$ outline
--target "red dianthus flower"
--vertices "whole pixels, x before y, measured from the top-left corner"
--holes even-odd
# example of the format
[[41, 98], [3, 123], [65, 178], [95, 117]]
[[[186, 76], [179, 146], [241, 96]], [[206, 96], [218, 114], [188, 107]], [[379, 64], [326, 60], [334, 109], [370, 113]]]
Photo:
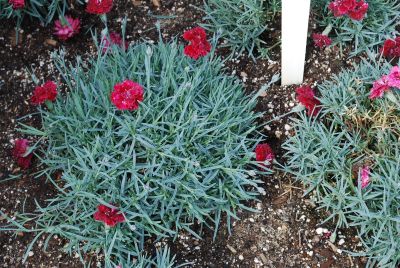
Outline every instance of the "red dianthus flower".
[[16, 160], [18, 165], [23, 168], [26, 169], [30, 166], [33, 155], [32, 153], [25, 155], [28, 150], [29, 146], [29, 141], [25, 139], [17, 139], [15, 142], [14, 148], [12, 154], [13, 156]]
[[8, 1], [10, 5], [11, 4], [13, 9], [15, 10], [24, 8], [25, 4], [25, 1], [23, 0], [10, 0]]
[[140, 103], [144, 98], [143, 96], [144, 92], [143, 87], [139, 84], [130, 80], [126, 80], [121, 83], [117, 83], [114, 87], [114, 89], [110, 97], [112, 103], [120, 110], [134, 110], [138, 109]]
[[269, 145], [269, 144], [264, 143], [262, 144], [258, 144], [255, 149], [256, 159], [256, 161], [261, 162], [263, 162], [261, 164], [265, 166], [270, 166], [275, 157], [274, 153], [272, 149]]
[[97, 210], [93, 216], [93, 217], [96, 221], [100, 221], [104, 222], [107, 226], [112, 227], [119, 223], [125, 222], [125, 218], [122, 212], [119, 211], [114, 205], [110, 204], [113, 208], [103, 205], [98, 205]]
[[334, 1], [330, 3], [328, 8], [332, 11], [335, 17], [339, 17], [344, 15], [348, 15], [351, 19], [356, 20], [362, 20], [367, 12], [368, 10], [368, 2], [367, 4], [364, 0], [360, 0], [358, 3], [356, 0], [334, 0]]
[[185, 40], [190, 42], [190, 44], [185, 47], [184, 50], [184, 54], [196, 60], [200, 57], [203, 57], [207, 55], [211, 50], [211, 46], [207, 39], [206, 33], [204, 29], [200, 27], [197, 27], [192, 29], [185, 32], [184, 31], [183, 37]]
[[296, 89], [297, 96], [297, 100], [303, 105], [304, 105], [307, 110], [307, 114], [310, 116], [316, 116], [321, 108], [316, 106], [320, 105], [320, 100], [316, 99], [315, 94], [313, 90], [310, 86], [303, 86]]
[[332, 44], [332, 40], [327, 35], [321, 34], [313, 33], [312, 37], [315, 45], [316, 46], [320, 48], [322, 48], [328, 46]]
[[50, 81], [47, 81], [44, 85], [36, 87], [32, 96], [31, 99], [32, 104], [37, 105], [44, 103], [46, 101], [54, 101], [56, 98], [58, 93], [57, 90], [57, 86], [54, 82]]
[[381, 53], [386, 57], [400, 57], [400, 36], [398, 37], [397, 37], [393, 40], [389, 39], [385, 41], [383, 46], [381, 50]]
[[89, 0], [86, 7], [86, 12], [93, 14], [99, 14], [97, 15], [105, 14], [111, 11], [113, 5], [113, 1], [111, 0]]

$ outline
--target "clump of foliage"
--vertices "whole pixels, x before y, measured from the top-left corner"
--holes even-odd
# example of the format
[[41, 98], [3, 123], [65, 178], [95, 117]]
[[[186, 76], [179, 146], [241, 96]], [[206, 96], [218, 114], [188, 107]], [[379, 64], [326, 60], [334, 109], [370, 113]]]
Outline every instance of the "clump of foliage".
[[[70, 5], [67, 0], [34, 0], [30, 1], [26, 0], [0, 0], [0, 19], [13, 18], [17, 19], [17, 24], [18, 28], [25, 16], [28, 16], [32, 18], [37, 19], [43, 23], [47, 24], [51, 22], [55, 16], [63, 16], [68, 9]], [[12, 3], [16, 1], [20, 1], [20, 7], [16, 8]], [[77, 0], [76, 3], [81, 4], [83, 3], [83, 1]]]
[[400, 24], [400, 2], [396, 0], [367, 0], [364, 2], [368, 4], [368, 9], [364, 18], [360, 20], [355, 20], [347, 16], [335, 17], [332, 11], [328, 7], [334, 0], [312, 0], [314, 13], [320, 27], [332, 27], [333, 32], [332, 36], [335, 42], [341, 45], [352, 45], [353, 47], [351, 55], [353, 56], [372, 49], [377, 46], [381, 46], [385, 40], [393, 38], [399, 34], [398, 27]]
[[373, 83], [389, 73], [392, 66], [385, 61], [372, 62], [364, 60], [360, 64], [333, 77], [331, 81], [327, 81], [319, 86], [321, 111], [318, 117], [310, 117], [302, 113], [298, 119], [294, 119], [295, 135], [286, 142], [284, 147], [287, 151], [287, 170], [292, 173], [308, 187], [307, 193], [313, 193], [322, 208], [332, 213], [326, 220], [335, 220], [338, 227], [349, 226], [356, 226], [366, 250], [365, 254], [369, 257], [369, 267], [397, 267], [400, 263], [400, 223], [399, 219], [400, 203], [399, 195], [400, 183], [400, 90], [394, 88], [386, 93], [383, 98], [370, 99], [370, 93]]
[[252, 56], [255, 48], [259, 48], [263, 43], [260, 37], [267, 28], [267, 21], [269, 16], [273, 16], [277, 10], [280, 3], [276, 0], [264, 1], [266, 0], [209, 0], [205, 2], [204, 8], [206, 23], [201, 25], [211, 31], [220, 33], [221, 37], [226, 42], [222, 45], [228, 47], [233, 51], [240, 54], [246, 51]]
[[[268, 173], [254, 158], [254, 147], [263, 138], [256, 130], [255, 120], [261, 115], [253, 112], [257, 98], [245, 95], [242, 85], [237, 78], [222, 74], [223, 61], [211, 54], [195, 61], [183, 54], [183, 47], [174, 42], [168, 44], [161, 41], [157, 44], [138, 44], [125, 50], [115, 45], [88, 62], [78, 59], [75, 66], [67, 64], [63, 53], [54, 55], [56, 65], [63, 78], [67, 93], [57, 97], [54, 103], [46, 102], [49, 108], [39, 108], [42, 119], [42, 129], [24, 126], [22, 133], [36, 136], [45, 142], [38, 154], [44, 169], [39, 175], [45, 175], [58, 189], [58, 194], [45, 205], [32, 214], [20, 214], [10, 228], [38, 233], [35, 239], [44, 234], [57, 235], [68, 240], [67, 251], [85, 253], [102, 251], [105, 255], [106, 266], [111, 268], [136, 256], [149, 236], [160, 238], [177, 235], [179, 230], [185, 230], [199, 237], [196, 226], [206, 225], [217, 230], [222, 217], [226, 217], [229, 225], [232, 218], [236, 218], [236, 209], [248, 209], [242, 201], [255, 199], [259, 191], [259, 181], [251, 177], [259, 173]], [[119, 88], [132, 82], [119, 83], [127, 79], [135, 81], [134, 86], [144, 92], [139, 105], [129, 110], [119, 111], [110, 99], [112, 89], [117, 83]], [[108, 227], [101, 222], [107, 217], [114, 217]], [[99, 209], [110, 210], [110, 216], [95, 211]], [[23, 226], [33, 226], [29, 230]]]

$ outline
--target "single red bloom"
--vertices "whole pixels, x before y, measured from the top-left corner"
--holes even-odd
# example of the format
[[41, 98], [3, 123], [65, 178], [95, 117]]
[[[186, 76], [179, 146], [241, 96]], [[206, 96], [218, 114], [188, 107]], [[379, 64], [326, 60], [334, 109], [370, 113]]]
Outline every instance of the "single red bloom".
[[12, 154], [13, 156], [16, 160], [18, 165], [24, 169], [28, 169], [31, 164], [31, 162], [33, 155], [32, 153], [25, 155], [28, 150], [29, 146], [29, 141], [25, 139], [17, 139], [15, 142], [14, 148]]
[[315, 45], [316, 46], [320, 48], [326, 47], [332, 44], [332, 40], [327, 35], [321, 34], [313, 33], [312, 37]]
[[144, 97], [143, 96], [144, 92], [143, 87], [139, 84], [130, 80], [126, 80], [121, 83], [117, 83], [114, 87], [114, 89], [110, 97], [112, 103], [120, 110], [135, 110], [139, 108], [139, 103], [143, 101]]
[[9, 2], [8, 0], [9, 4], [11, 4], [13, 9], [15, 10], [24, 8], [25, 4], [25, 0], [9, 0]]
[[307, 114], [310, 116], [315, 116], [317, 115], [321, 108], [316, 106], [320, 105], [320, 100], [316, 99], [315, 94], [313, 90], [310, 86], [303, 86], [296, 89], [297, 96], [297, 100], [303, 105], [304, 105], [307, 110]]
[[113, 1], [111, 0], [89, 0], [87, 4], [86, 11], [87, 12], [93, 14], [99, 14], [97, 15], [105, 14], [111, 11], [113, 5]]
[[[274, 152], [273, 151], [269, 144], [264, 143], [262, 144], [258, 144], [255, 149], [256, 159], [256, 161], [261, 162], [262, 162], [262, 165], [267, 166], [267, 165], [270, 166], [275, 158]], [[265, 161], [269, 163], [266, 165]]]
[[113, 204], [110, 204], [113, 208], [104, 205], [100, 205], [97, 207], [97, 211], [94, 213], [93, 217], [96, 221], [100, 221], [104, 222], [107, 226], [112, 227], [119, 223], [125, 222], [125, 218], [123, 213], [118, 210]]
[[362, 20], [367, 12], [368, 10], [368, 3], [367, 3], [363, 0], [359, 1], [361, 2], [357, 2], [356, 6], [353, 9], [349, 10], [348, 15], [351, 19], [356, 20]]
[[190, 42], [190, 44], [185, 47], [184, 50], [184, 54], [196, 60], [200, 57], [203, 57], [207, 55], [211, 50], [211, 44], [208, 42], [205, 30], [201, 27], [197, 27], [190, 30], [185, 31], [183, 35], [183, 37], [185, 40]]
[[115, 32], [111, 32], [109, 35], [109, 37], [105, 36], [103, 37], [102, 42], [102, 52], [105, 53], [111, 45], [116, 45], [123, 48], [125, 51], [129, 45], [127, 41], [123, 42], [121, 35]]
[[54, 82], [50, 81], [47, 81], [46, 83], [41, 86], [37, 86], [34, 91], [33, 95], [31, 99], [32, 104], [37, 105], [41, 104], [48, 100], [49, 101], [54, 101], [56, 98], [58, 93], [57, 90], [57, 86]]
[[381, 53], [386, 57], [400, 57], [400, 36], [398, 37], [397, 37], [393, 40], [389, 39], [385, 41], [383, 46], [381, 49]]
[[78, 19], [73, 19], [73, 18], [69, 16], [65, 16], [65, 20], [64, 21], [60, 20], [56, 20], [55, 23], [55, 28], [54, 26], [55, 33], [54, 33], [60, 40], [64, 41], [70, 38], [76, 34], [79, 33], [80, 27], [80, 20]]

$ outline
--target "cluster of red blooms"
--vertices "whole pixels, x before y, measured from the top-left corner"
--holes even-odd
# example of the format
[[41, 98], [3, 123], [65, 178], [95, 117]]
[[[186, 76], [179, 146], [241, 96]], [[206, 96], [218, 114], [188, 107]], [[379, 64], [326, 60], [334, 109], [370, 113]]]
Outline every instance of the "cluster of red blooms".
[[313, 90], [310, 86], [303, 86], [296, 89], [297, 99], [307, 110], [307, 114], [310, 116], [316, 116], [320, 110], [322, 108], [317, 106], [320, 105], [320, 101], [317, 99]]
[[119, 211], [115, 205], [111, 204], [110, 203], [110, 207], [105, 205], [98, 205], [97, 210], [93, 216], [93, 217], [96, 221], [100, 221], [104, 222], [107, 226], [112, 227], [119, 223], [125, 222], [125, 217], [123, 213]]
[[111, 45], [115, 45], [123, 48], [124, 50], [128, 48], [128, 44], [129, 45], [127, 41], [124, 42], [120, 34], [119, 34], [115, 32], [111, 32], [109, 35], [109, 37], [105, 36], [102, 39], [102, 52], [104, 53], [108, 50]]
[[315, 45], [316, 46], [320, 48], [323, 48], [331, 45], [332, 44], [332, 40], [328, 36], [323, 34], [313, 33], [312, 37]]
[[26, 139], [17, 139], [15, 142], [14, 148], [12, 154], [18, 165], [22, 168], [26, 169], [30, 166], [33, 155], [34, 154], [30, 153], [27, 155], [26, 154], [29, 148], [29, 141]]
[[211, 50], [211, 46], [207, 39], [206, 33], [204, 29], [200, 27], [197, 27], [190, 30], [185, 31], [183, 35], [183, 37], [185, 40], [190, 42], [190, 44], [185, 47], [184, 50], [184, 54], [196, 60], [201, 57], [203, 57], [207, 55]]
[[389, 91], [391, 88], [395, 88], [400, 89], [400, 67], [396, 66], [391, 69], [389, 75], [386, 75], [382, 76], [379, 80], [375, 81], [372, 88], [370, 92], [369, 98], [372, 99], [381, 98], [383, 97], [385, 92]]
[[138, 109], [139, 103], [143, 101], [144, 97], [143, 96], [144, 92], [143, 87], [139, 84], [130, 80], [126, 80], [121, 83], [117, 83], [114, 87], [114, 89], [110, 97], [112, 103], [120, 110], [128, 110], [130, 111]]
[[357, 2], [357, 0], [334, 0], [334, 1], [330, 3], [329, 8], [333, 13], [335, 17], [338, 17], [346, 15], [350, 17], [351, 19], [356, 20], [362, 20], [367, 12], [368, 10], [368, 3], [367, 3], [363, 0], [361, 0]]
[[400, 57], [400, 36], [399, 36], [394, 39], [395, 40], [389, 39], [385, 41], [382, 50], [381, 48], [381, 53], [386, 57], [394, 58], [396, 57]]

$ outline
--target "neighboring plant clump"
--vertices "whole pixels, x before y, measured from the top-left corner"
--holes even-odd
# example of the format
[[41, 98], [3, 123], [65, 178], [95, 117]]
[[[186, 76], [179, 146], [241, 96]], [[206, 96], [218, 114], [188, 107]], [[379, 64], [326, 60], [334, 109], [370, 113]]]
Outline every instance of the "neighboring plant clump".
[[260, 38], [261, 34], [267, 29], [267, 20], [269, 16], [273, 16], [273, 13], [277, 11], [276, 8], [280, 3], [274, 0], [267, 1], [263, 0], [209, 0], [205, 2], [204, 11], [206, 15], [205, 19], [207, 23], [201, 25], [207, 29], [220, 34], [222, 38], [225, 42], [223, 46], [229, 47], [232, 51], [240, 54], [246, 51], [252, 56], [253, 56], [254, 49], [259, 48], [262, 44], [266, 46]]
[[[400, 263], [400, 224], [399, 220], [400, 202], [399, 194], [400, 188], [400, 69], [385, 62], [370, 62], [364, 60], [352, 70], [346, 70], [319, 86], [320, 97], [315, 103], [319, 113], [312, 116], [301, 113], [299, 119], [294, 119], [295, 135], [286, 142], [284, 147], [287, 151], [288, 171], [296, 175], [308, 188], [307, 193], [312, 193], [322, 208], [331, 212], [327, 220], [335, 219], [338, 227], [349, 226], [356, 226], [366, 250], [366, 254], [369, 258], [369, 267], [397, 267]], [[376, 58], [376, 54], [369, 57]]]
[[[32, 18], [35, 18], [39, 20], [43, 23], [47, 24], [51, 22], [55, 16], [61, 15], [62, 16], [69, 7], [69, 2], [66, 0], [37, 0], [33, 1], [23, 0], [0, 0], [0, 19], [11, 18], [15, 18], [17, 21], [17, 25], [20, 25], [23, 19], [26, 15]], [[83, 4], [83, 1], [76, 0], [75, 3], [79, 4]]]
[[353, 46], [352, 53], [353, 56], [367, 50], [371, 50], [376, 47], [380, 47], [385, 40], [395, 38], [399, 33], [397, 28], [400, 24], [400, 2], [396, 0], [314, 0], [313, 3], [314, 10], [318, 23], [322, 27], [327, 27], [323, 34], [327, 35], [331, 32], [330, 36], [334, 39], [334, 43], [345, 44], [350, 44]]
[[[196, 27], [197, 31], [187, 31], [186, 37], [190, 36], [189, 53], [176, 43], [140, 44], [126, 49], [118, 44], [105, 48], [100, 46], [98, 58], [83, 63], [78, 57], [76, 66], [66, 64], [63, 53], [53, 55], [67, 91], [66, 95], [58, 92], [54, 83], [48, 82], [36, 88], [32, 98], [39, 109], [42, 119], [42, 129], [37, 129], [24, 125], [22, 132], [28, 135], [33, 135], [46, 142], [34, 153], [40, 160], [44, 170], [38, 175], [45, 175], [59, 190], [59, 194], [32, 214], [20, 213], [7, 229], [12, 230], [36, 232], [37, 238], [44, 234], [50, 237], [57, 235], [68, 240], [66, 251], [82, 253], [104, 252], [106, 267], [128, 267], [128, 262], [139, 255], [145, 241], [150, 237], [162, 238], [177, 235], [181, 229], [199, 237], [200, 225], [207, 225], [217, 231], [222, 219], [226, 217], [228, 228], [238, 209], [249, 209], [242, 202], [255, 199], [260, 191], [260, 181], [253, 177], [258, 174], [267, 174], [274, 157], [272, 150], [265, 145], [255, 153], [256, 146], [263, 138], [257, 131], [256, 120], [261, 114], [253, 112], [257, 98], [246, 96], [241, 83], [235, 77], [222, 74], [223, 62], [210, 53], [204, 31]], [[32, 148], [28, 147], [28, 141], [21, 141], [21, 148], [15, 151], [16, 161], [30, 164]]]

